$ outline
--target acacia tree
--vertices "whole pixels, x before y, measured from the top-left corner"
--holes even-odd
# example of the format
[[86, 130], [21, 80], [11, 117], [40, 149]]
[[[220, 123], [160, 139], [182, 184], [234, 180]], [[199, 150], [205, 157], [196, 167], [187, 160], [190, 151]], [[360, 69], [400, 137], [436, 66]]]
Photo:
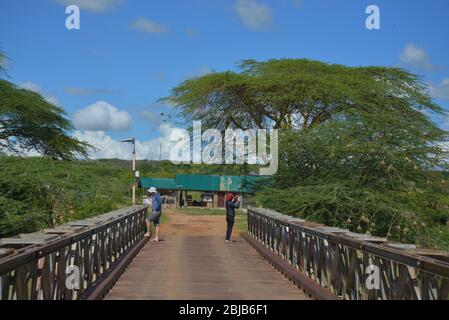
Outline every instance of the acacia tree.
[[161, 100], [175, 105], [179, 115], [188, 120], [201, 120], [204, 126], [223, 128], [231, 126], [244, 129], [257, 127], [262, 128], [271, 127], [281, 129], [293, 128], [306, 129], [336, 118], [362, 112], [376, 114], [387, 109], [393, 112], [402, 112], [415, 114], [420, 111], [442, 112], [441, 108], [433, 103], [428, 95], [422, 93], [424, 87], [417, 76], [398, 68], [374, 67], [349, 67], [302, 59], [283, 59], [264, 62], [245, 60], [239, 64], [240, 72], [229, 72], [213, 73], [187, 80], [173, 89], [171, 95]]
[[37, 151], [43, 155], [50, 156], [56, 159], [72, 159], [78, 156], [87, 157], [90, 147], [87, 143], [81, 142], [66, 133], [74, 128], [66, 117], [63, 109], [50, 103], [39, 94], [35, 92], [18, 87], [6, 80], [0, 79], [0, 151], [18, 154], [33, 150]]
[[350, 229], [428, 245], [449, 247], [449, 233], [445, 224], [449, 217], [449, 194], [446, 174], [448, 154], [441, 146], [447, 142], [447, 132], [441, 129], [430, 119], [429, 114], [445, 115], [446, 111], [432, 101], [420, 77], [399, 68], [375, 67], [351, 67], [301, 59], [286, 59], [261, 62], [246, 60], [239, 65], [240, 72], [214, 73], [188, 80], [175, 87], [166, 101], [175, 104], [178, 114], [188, 120], [202, 120], [203, 126], [222, 129], [227, 127], [248, 128], [275, 128], [280, 129], [279, 171], [273, 178], [273, 187], [257, 195], [259, 204], [313, 220]]

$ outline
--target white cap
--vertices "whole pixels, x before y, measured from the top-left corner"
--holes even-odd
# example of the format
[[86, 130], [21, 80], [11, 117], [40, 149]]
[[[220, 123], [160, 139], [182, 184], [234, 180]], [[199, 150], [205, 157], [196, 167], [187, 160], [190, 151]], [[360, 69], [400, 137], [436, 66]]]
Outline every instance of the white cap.
[[152, 188], [148, 189], [148, 192], [151, 193], [157, 193], [157, 189], [154, 187], [150, 187]]

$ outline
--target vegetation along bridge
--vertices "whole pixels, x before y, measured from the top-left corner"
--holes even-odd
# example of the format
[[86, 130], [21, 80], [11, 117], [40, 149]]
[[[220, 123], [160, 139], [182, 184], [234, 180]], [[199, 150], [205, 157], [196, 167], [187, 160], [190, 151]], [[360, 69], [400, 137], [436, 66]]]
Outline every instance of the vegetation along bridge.
[[353, 233], [343, 229], [327, 227], [259, 208], [248, 208], [247, 229], [235, 243], [227, 244], [223, 241], [223, 216], [187, 215], [177, 212], [169, 212], [170, 222], [164, 226], [165, 241], [149, 244], [144, 236], [145, 209], [141, 205], [119, 210], [90, 219], [68, 223], [57, 228], [0, 240], [0, 299], [43, 299], [48, 300], [71, 299], [333, 299], [449, 299], [449, 264], [444, 257], [435, 257], [432, 252], [421, 252], [406, 245], [388, 242], [384, 239]]

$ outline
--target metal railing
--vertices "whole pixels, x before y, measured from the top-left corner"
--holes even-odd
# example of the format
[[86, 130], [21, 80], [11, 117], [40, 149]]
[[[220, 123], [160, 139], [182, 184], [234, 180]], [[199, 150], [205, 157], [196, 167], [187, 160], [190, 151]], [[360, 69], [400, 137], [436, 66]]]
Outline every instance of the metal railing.
[[312, 226], [304, 220], [283, 215], [274, 211], [258, 208], [248, 208], [248, 233], [250, 237], [281, 257], [297, 270], [325, 288], [341, 299], [356, 300], [376, 299], [381, 300], [449, 300], [449, 263], [403, 250], [393, 248], [380, 238], [358, 235], [343, 229], [320, 226]]
[[48, 229], [38, 233], [20, 235], [14, 238], [0, 239], [0, 300], [64, 300], [85, 299], [95, 288], [121, 261], [143, 237], [145, 227], [145, 216], [146, 208], [142, 206], [135, 206], [119, 210], [90, 219], [72, 222], [54, 229]]

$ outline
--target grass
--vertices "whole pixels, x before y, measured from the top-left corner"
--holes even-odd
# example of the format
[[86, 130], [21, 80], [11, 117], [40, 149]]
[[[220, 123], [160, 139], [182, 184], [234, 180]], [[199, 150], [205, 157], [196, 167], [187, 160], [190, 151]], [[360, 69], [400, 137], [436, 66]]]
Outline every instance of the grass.
[[238, 231], [243, 232], [247, 231], [248, 229], [247, 219], [246, 216], [236, 216], [235, 222], [234, 229]]

